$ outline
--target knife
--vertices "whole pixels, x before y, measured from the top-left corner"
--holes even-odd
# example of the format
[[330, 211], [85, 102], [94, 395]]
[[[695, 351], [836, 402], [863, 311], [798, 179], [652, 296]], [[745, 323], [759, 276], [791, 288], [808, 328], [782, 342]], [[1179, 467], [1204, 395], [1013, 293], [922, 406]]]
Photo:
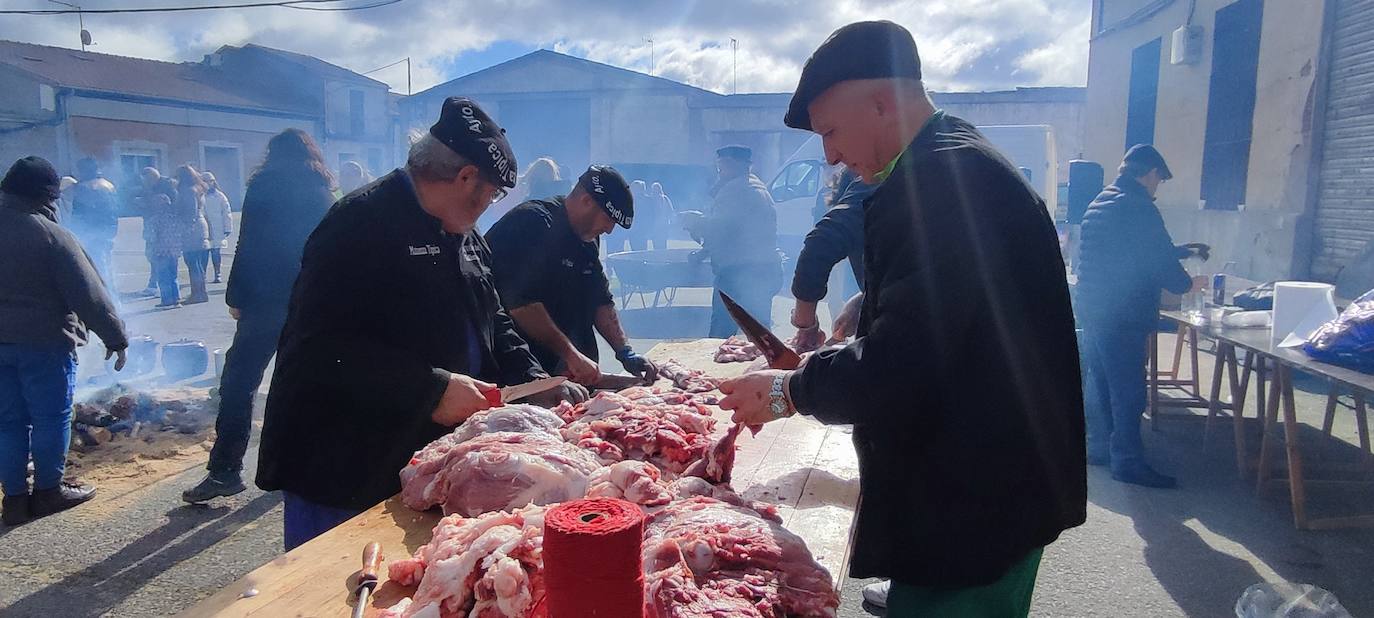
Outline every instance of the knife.
[[564, 375], [537, 379], [527, 383], [500, 388], [485, 389], [483, 393], [491, 405], [495, 407], [533, 395], [541, 393], [561, 385], [568, 379]]
[[723, 291], [717, 291], [731, 317], [741, 329], [748, 340], [758, 347], [770, 368], [789, 370], [796, 369], [801, 363], [801, 358], [797, 353], [788, 347], [773, 333], [766, 328]]

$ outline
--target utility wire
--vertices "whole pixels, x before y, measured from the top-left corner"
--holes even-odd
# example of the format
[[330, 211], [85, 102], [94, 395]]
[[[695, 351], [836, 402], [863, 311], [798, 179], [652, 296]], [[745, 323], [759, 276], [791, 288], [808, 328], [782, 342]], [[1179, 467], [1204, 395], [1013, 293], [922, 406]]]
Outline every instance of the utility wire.
[[61, 15], [77, 13], [92, 14], [111, 14], [177, 12], [269, 7], [290, 8], [300, 10], [327, 11], [347, 11], [368, 9], [397, 3], [403, 0], [382, 0], [365, 5], [336, 7], [318, 7], [305, 5], [328, 4], [340, 2], [345, 0], [277, 0], [251, 3], [190, 6], [149, 7], [101, 9], [56, 9], [0, 10], [0, 15]]

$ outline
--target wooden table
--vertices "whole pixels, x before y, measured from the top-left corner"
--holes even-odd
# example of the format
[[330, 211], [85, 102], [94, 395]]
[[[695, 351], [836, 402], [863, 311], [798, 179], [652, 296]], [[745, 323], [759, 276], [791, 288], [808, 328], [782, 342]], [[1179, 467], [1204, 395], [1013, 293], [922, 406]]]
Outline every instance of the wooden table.
[[[1228, 407], [1232, 410], [1237, 465], [1243, 477], [1249, 467], [1242, 423], [1247, 378], [1237, 379], [1238, 361], [1236, 349], [1246, 352], [1246, 369], [1268, 370], [1271, 376], [1266, 400], [1258, 396], [1263, 439], [1256, 467], [1257, 491], [1262, 491], [1270, 479], [1270, 458], [1281, 410], [1289, 487], [1295, 526], [1300, 529], [1321, 529], [1374, 526], [1374, 515], [1309, 519], [1306, 512], [1306, 484], [1313, 481], [1305, 476], [1294, 397], [1293, 374], [1298, 371], [1314, 375], [1329, 382], [1331, 390], [1323, 429], [1329, 435], [1335, 394], [1342, 390], [1354, 394], [1356, 418], [1363, 458], [1356, 469], [1367, 472], [1371, 461], [1371, 449], [1365, 402], [1367, 396], [1374, 392], [1374, 376], [1346, 368], [1313, 360], [1299, 348], [1280, 348], [1272, 345], [1270, 328], [1232, 328], [1209, 324], [1195, 324], [1180, 312], [1162, 312], [1163, 317], [1185, 326], [1194, 342], [1199, 337], [1217, 341], [1217, 359], [1214, 367], [1208, 420], [1224, 406], [1220, 402], [1223, 365], [1227, 367], [1232, 400]], [[1369, 484], [1368, 480], [1321, 480], [1323, 484]], [[1151, 401], [1158, 397], [1157, 388], [1152, 388]]]
[[[786, 527], [803, 538], [818, 561], [834, 575], [838, 586], [847, 570], [851, 529], [858, 496], [858, 467], [848, 427], [826, 426], [805, 417], [796, 416], [767, 425], [759, 435], [751, 438], [747, 431], [740, 439], [732, 486], [744, 497], [777, 504]], [[186, 616], [331, 617], [348, 616], [352, 604], [346, 579], [357, 572], [365, 543], [378, 540], [388, 561], [407, 557], [429, 541], [438, 513], [414, 513], [394, 497], [330, 531], [260, 567], [182, 614]], [[714, 376], [729, 377], [742, 373], [747, 363], [717, 365], [710, 359], [721, 340], [698, 340], [693, 342], [660, 344], [647, 354], [654, 359], [676, 358], [686, 366], [701, 369]], [[366, 610], [369, 617], [414, 591], [384, 581]], [[728, 427], [728, 414], [715, 408], [714, 414], [721, 422], [718, 434]]]

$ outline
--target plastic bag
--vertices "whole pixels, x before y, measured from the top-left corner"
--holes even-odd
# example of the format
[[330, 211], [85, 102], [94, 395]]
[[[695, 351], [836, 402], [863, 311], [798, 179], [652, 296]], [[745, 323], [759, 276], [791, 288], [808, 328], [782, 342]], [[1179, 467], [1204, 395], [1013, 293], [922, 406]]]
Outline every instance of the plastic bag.
[[1274, 282], [1269, 282], [1237, 292], [1233, 298], [1233, 304], [1247, 311], [1273, 310]]
[[1235, 608], [1236, 618], [1351, 618], [1350, 614], [1329, 591], [1310, 584], [1295, 584], [1282, 582], [1255, 584], [1246, 589], [1237, 602]]
[[1340, 316], [1317, 329], [1303, 345], [1304, 352], [1316, 360], [1351, 367], [1364, 372], [1374, 373], [1374, 290], [1366, 293], [1350, 305]]

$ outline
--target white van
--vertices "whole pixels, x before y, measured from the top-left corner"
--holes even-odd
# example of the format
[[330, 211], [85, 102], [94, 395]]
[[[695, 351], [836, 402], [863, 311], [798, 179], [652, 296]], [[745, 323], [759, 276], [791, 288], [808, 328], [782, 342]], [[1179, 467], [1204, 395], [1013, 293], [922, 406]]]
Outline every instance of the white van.
[[[768, 185], [777, 212], [779, 247], [795, 261], [805, 236], [814, 226], [818, 195], [833, 173], [831, 166], [827, 165], [820, 137], [813, 134], [784, 164]], [[1048, 125], [997, 125], [976, 127], [1023, 172], [1044, 200], [1052, 217], [1058, 205], [1058, 171], [1053, 128]]]

